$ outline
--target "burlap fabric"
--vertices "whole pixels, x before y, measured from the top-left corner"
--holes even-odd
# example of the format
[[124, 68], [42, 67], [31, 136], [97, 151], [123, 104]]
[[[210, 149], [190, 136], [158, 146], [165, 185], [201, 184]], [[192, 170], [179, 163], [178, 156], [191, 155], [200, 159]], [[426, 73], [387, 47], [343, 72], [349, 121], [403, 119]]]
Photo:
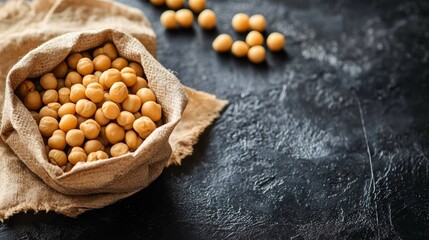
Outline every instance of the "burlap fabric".
[[[18, 212], [30, 210], [39, 211], [53, 211], [69, 216], [75, 216], [89, 209], [100, 208], [131, 195], [145, 187], [160, 174], [165, 164], [180, 164], [181, 159], [192, 153], [192, 145], [196, 143], [200, 134], [218, 115], [227, 102], [218, 100], [215, 96], [184, 87], [189, 100], [182, 115], [182, 119], [173, 130], [173, 126], [177, 123], [186, 98], [180, 85], [175, 84], [175, 90], [168, 90], [163, 83], [166, 78], [175, 82], [175, 78], [147, 53], [145, 46], [150, 53], [155, 54], [155, 36], [148, 21], [140, 11], [109, 1], [57, 1], [37, 0], [31, 3], [20, 1], [9, 2], [0, 7], [0, 103], [2, 107], [5, 99], [11, 104], [6, 104], [2, 118], [2, 134], [8, 143], [27, 150], [12, 149], [0, 139], [0, 221]], [[111, 40], [118, 46], [119, 52], [128, 58], [142, 63], [149, 80], [150, 87], [158, 94], [167, 91], [161, 102], [164, 106], [171, 106], [166, 110], [167, 124], [152, 135], [150, 140], [134, 154], [88, 165], [77, 165], [71, 172], [64, 174], [57, 168], [48, 164], [46, 160], [46, 153], [41, 143], [37, 127], [19, 101], [13, 94], [13, 89], [27, 76], [36, 76], [46, 71], [65, 57], [70, 50], [79, 51], [99, 45], [106, 40]], [[60, 38], [70, 38], [70, 42], [64, 45], [45, 45], [36, 49], [28, 56], [22, 58], [25, 54], [42, 43], [56, 36], [78, 30], [91, 30], [84, 33], [72, 33]], [[21, 61], [10, 72], [9, 79], [16, 79], [8, 84], [5, 91], [6, 76], [12, 66], [16, 64], [21, 57]], [[119, 29], [137, 38], [138, 42], [129, 36], [118, 31], [100, 30], [107, 27]], [[50, 63], [46, 63], [46, 59], [38, 58], [40, 52], [55, 59]], [[161, 156], [140, 158], [136, 155], [147, 153]], [[59, 49], [55, 54], [42, 49]], [[166, 139], [171, 132], [169, 142], [172, 149], [172, 153]], [[20, 114], [12, 114], [21, 108]], [[82, 36], [92, 36], [90, 40]], [[112, 175], [112, 168], [116, 168]], [[45, 64], [32, 64], [36, 62]]]

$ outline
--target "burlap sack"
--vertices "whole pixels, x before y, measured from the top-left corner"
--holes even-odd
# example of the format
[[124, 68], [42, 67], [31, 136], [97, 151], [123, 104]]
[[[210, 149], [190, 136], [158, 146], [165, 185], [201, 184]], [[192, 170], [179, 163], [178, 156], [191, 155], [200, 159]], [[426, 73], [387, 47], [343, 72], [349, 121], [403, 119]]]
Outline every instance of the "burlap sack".
[[[0, 7], [0, 109], [3, 105], [6, 76], [12, 66], [22, 57], [32, 49], [54, 37], [68, 32], [97, 29], [110, 27], [122, 30], [135, 37], [144, 44], [148, 51], [155, 55], [155, 45], [145, 44], [148, 39], [155, 44], [155, 36], [145, 16], [139, 10], [109, 1], [94, 0], [90, 1], [68, 0], [35, 0], [31, 2], [22, 0], [8, 2]], [[69, 216], [74, 217], [88, 210], [103, 207], [133, 194], [140, 189], [128, 192], [102, 193], [83, 195], [67, 195], [59, 192], [50, 187], [37, 175], [32, 172], [4, 142], [0, 138], [0, 222], [16, 213], [30, 210], [39, 211], [53, 211]], [[204, 130], [216, 118], [227, 103], [227, 101], [217, 99], [212, 95], [185, 87], [185, 91], [189, 100], [181, 119], [168, 140], [173, 151], [166, 165], [179, 164], [182, 159], [192, 153], [192, 146], [198, 141], [198, 137]], [[159, 165], [159, 173], [164, 166]]]

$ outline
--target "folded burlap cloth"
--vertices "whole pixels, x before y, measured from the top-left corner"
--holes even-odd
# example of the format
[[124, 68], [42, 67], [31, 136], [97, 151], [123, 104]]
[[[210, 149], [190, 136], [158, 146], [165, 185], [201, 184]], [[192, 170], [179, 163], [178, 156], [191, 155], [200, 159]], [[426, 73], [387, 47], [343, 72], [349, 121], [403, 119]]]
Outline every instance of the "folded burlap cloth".
[[[6, 76], [11, 67], [28, 52], [50, 39], [68, 32], [112, 28], [123, 31], [137, 38], [151, 54], [155, 55], [156, 47], [156, 37], [147, 19], [141, 11], [111, 1], [93, 0], [36, 0], [31, 3], [23, 1], [10, 1], [0, 6], [0, 105], [3, 109]], [[20, 160], [4, 141], [0, 139], [0, 220], [2, 221], [19, 212], [24, 212], [28, 210], [41, 211], [53, 211], [69, 216], [74, 217], [88, 210], [106, 206], [131, 195], [140, 190], [121, 193], [101, 193], [85, 195], [65, 195], [49, 187]], [[204, 130], [216, 118], [228, 102], [224, 100], [218, 100], [215, 96], [189, 88], [185, 87], [188, 98], [188, 104], [183, 112], [182, 117], [169, 139], [173, 152], [166, 165], [180, 164], [181, 160], [192, 153], [193, 146], [197, 141], [199, 136]]]

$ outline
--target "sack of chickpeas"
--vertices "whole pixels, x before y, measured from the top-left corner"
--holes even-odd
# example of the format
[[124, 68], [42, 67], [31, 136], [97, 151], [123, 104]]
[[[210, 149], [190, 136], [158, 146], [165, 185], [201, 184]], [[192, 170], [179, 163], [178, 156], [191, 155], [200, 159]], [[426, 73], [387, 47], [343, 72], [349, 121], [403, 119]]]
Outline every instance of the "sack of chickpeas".
[[50, 40], [27, 54], [10, 70], [6, 81], [5, 100], [1, 125], [1, 137], [28, 168], [52, 188], [66, 195], [78, 195], [134, 192], [145, 187], [160, 174], [172, 152], [169, 142], [169, 137], [180, 119], [187, 102], [187, 98], [184, 89], [175, 76], [161, 65], [138, 40], [118, 30], [105, 29], [101, 30], [69, 33]]

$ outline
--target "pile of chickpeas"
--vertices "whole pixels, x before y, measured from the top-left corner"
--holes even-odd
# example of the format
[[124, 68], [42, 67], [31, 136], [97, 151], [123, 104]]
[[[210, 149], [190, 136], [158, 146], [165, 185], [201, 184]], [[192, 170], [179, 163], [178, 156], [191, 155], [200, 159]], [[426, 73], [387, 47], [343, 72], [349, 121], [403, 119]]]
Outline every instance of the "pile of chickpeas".
[[69, 171], [77, 162], [88, 162], [120, 156], [137, 149], [150, 134], [158, 127], [162, 125], [162, 106], [157, 103], [155, 94], [148, 86], [142, 66], [136, 62], [130, 62], [119, 55], [115, 46], [109, 42], [100, 47], [88, 52], [72, 53], [49, 73], [44, 74], [38, 79], [29, 79], [22, 82], [16, 90], [16, 94], [23, 102], [27, 109], [31, 111], [33, 117], [37, 123], [48, 149], [48, 158], [51, 163], [60, 167], [65, 171]]
[[[237, 13], [232, 19], [231, 23], [234, 30], [239, 33], [248, 32], [245, 41], [239, 40], [234, 41], [232, 37], [228, 34], [221, 34], [215, 38], [212, 44], [212, 48], [216, 51], [222, 53], [231, 51], [234, 56], [239, 58], [246, 57], [253, 63], [258, 64], [264, 62], [266, 57], [266, 51], [263, 45], [265, 40], [263, 34], [266, 28], [266, 20], [263, 15], [257, 14], [249, 17], [246, 13]], [[185, 5], [185, 0], [149, 0], [153, 5], [158, 6], [166, 5], [170, 10], [163, 12], [160, 18], [161, 24], [167, 29], [176, 29], [178, 25], [182, 28], [188, 28], [192, 27], [194, 18], [193, 12], [198, 15], [198, 24], [204, 29], [209, 30], [216, 27], [216, 15], [214, 11], [206, 9], [206, 0], [188, 0], [188, 7], [192, 10], [186, 9], [180, 9]], [[285, 43], [285, 39], [284, 35], [278, 32], [274, 32], [269, 34], [266, 40], [266, 44], [269, 50], [273, 52], [283, 51]]]

